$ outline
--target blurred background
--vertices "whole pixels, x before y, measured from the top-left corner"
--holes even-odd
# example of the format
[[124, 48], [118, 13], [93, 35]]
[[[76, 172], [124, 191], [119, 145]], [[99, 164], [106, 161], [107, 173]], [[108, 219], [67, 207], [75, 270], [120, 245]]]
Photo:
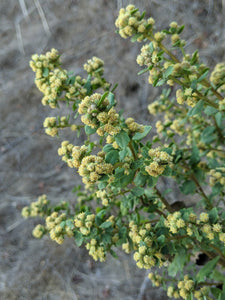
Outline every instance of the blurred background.
[[[40, 220], [33, 219], [25, 220], [20, 216], [21, 209], [42, 194], [46, 194], [54, 203], [63, 200], [76, 201], [72, 189], [80, 181], [76, 173], [60, 160], [57, 151], [63, 137], [53, 138], [45, 135], [42, 124], [46, 116], [60, 114], [60, 112], [41, 106], [41, 94], [34, 85], [34, 75], [29, 66], [30, 55], [44, 53], [54, 47], [62, 54], [62, 67], [83, 75], [82, 65], [94, 55], [104, 60], [106, 77], [113, 85], [118, 82], [119, 86], [115, 92], [120, 108], [124, 110], [125, 116], [133, 117], [141, 123], [155, 125], [147, 110], [147, 105], [156, 98], [160, 91], [147, 84], [147, 75], [137, 76], [140, 69], [136, 62], [136, 57], [142, 44], [133, 44], [128, 40], [124, 40], [116, 33], [114, 24], [119, 8], [133, 2], [141, 10], [146, 10], [148, 16], [155, 18], [158, 30], [166, 27], [172, 20], [186, 25], [182, 37], [187, 40], [186, 51], [191, 53], [198, 47], [201, 60], [212, 68], [218, 62], [225, 60], [225, 0], [219, 0], [144, 0], [136, 1], [114, 0], [110, 1], [104, 0], [0, 0], [0, 185], [0, 299], [5, 300], [58, 300], [62, 299], [71, 300], [82, 299], [148, 300], [167, 299], [166, 294], [159, 288], [153, 288], [147, 277], [147, 272], [138, 269], [130, 256], [118, 251], [119, 260], [109, 257], [106, 263], [95, 263], [84, 248], [77, 248], [72, 239], [66, 240], [62, 246], [58, 245], [45, 236], [42, 240], [37, 240], [32, 237], [32, 229]], [[79, 144], [76, 138], [64, 132], [73, 144]], [[63, 113], [69, 112], [65, 109]]]

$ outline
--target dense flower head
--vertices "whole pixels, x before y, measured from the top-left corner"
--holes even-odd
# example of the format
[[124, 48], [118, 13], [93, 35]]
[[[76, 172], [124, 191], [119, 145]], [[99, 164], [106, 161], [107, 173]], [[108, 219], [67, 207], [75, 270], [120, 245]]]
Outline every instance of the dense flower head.
[[222, 63], [217, 64], [214, 69], [212, 73], [211, 72], [210, 81], [216, 86], [218, 86], [218, 90], [221, 92], [224, 92], [225, 90], [225, 62], [220, 62]]
[[84, 184], [92, 184], [96, 182], [100, 179], [102, 175], [107, 174], [112, 174], [113, 170], [113, 165], [108, 163], [105, 163], [103, 158], [100, 156], [94, 155], [90, 155], [83, 158], [79, 167], [78, 172], [82, 178]]
[[88, 71], [86, 72], [91, 74], [97, 72], [98, 72], [99, 75], [103, 75], [104, 70], [103, 65], [104, 67], [104, 61], [99, 58], [95, 56], [93, 58], [88, 60], [84, 65], [84, 70]]
[[[60, 213], [56, 212], [52, 212], [46, 219], [46, 228], [49, 232], [50, 236], [50, 238], [59, 244], [62, 244], [64, 241], [64, 236], [66, 235], [70, 237], [74, 236], [73, 235], [73, 231], [74, 225], [73, 227], [72, 219], [67, 219], [67, 217], [65, 213], [58, 214]], [[68, 224], [69, 220], [72, 226], [67, 226], [65, 222], [64, 222], [65, 224], [66, 225], [62, 226], [62, 222], [66, 220]]]
[[37, 201], [33, 202], [32, 202], [30, 206], [25, 206], [22, 210], [22, 216], [26, 218], [29, 217], [43, 216], [49, 202], [47, 199], [47, 197], [44, 193], [44, 195], [39, 196]]
[[111, 135], [115, 135], [119, 133], [121, 129], [119, 125], [119, 115], [116, 111], [114, 107], [109, 107], [109, 101], [106, 97], [103, 101], [101, 100], [103, 96], [99, 93], [95, 93], [90, 96], [85, 97], [79, 105], [78, 112], [82, 114], [81, 119], [84, 124], [89, 126], [92, 128], [96, 128], [98, 135], [102, 136], [106, 133]]
[[170, 156], [167, 152], [159, 150], [161, 149], [159, 148], [155, 148], [157, 149], [150, 149], [148, 153], [152, 161], [149, 165], [145, 167], [145, 169], [148, 173], [151, 176], [156, 177], [162, 174], [168, 164], [171, 164], [172, 160], [172, 156]]
[[119, 34], [120, 34], [122, 38], [126, 38], [130, 37], [135, 34], [140, 34], [138, 38], [137, 39], [139, 42], [143, 40], [145, 34], [152, 31], [153, 27], [153, 26], [155, 22], [153, 18], [144, 19], [144, 15], [145, 14], [141, 15], [138, 9], [133, 5], [128, 5], [125, 9], [121, 8], [119, 12], [119, 15], [115, 23], [115, 25], [119, 30]]
[[95, 219], [95, 215], [93, 214], [86, 214], [83, 212], [81, 213], [80, 213], [76, 216], [75, 216], [74, 220], [74, 224], [76, 228], [78, 228], [82, 235], [88, 235], [91, 231], [91, 227], [93, 226]]

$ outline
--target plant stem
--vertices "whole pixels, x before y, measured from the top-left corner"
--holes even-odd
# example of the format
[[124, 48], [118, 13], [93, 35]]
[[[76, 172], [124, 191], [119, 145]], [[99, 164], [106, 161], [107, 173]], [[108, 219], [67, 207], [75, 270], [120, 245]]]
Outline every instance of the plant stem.
[[154, 187], [154, 188], [156, 192], [156, 193], [160, 199], [166, 207], [169, 212], [172, 213], [175, 211], [170, 205], [167, 201], [163, 196], [159, 190], [158, 191], [157, 187]]

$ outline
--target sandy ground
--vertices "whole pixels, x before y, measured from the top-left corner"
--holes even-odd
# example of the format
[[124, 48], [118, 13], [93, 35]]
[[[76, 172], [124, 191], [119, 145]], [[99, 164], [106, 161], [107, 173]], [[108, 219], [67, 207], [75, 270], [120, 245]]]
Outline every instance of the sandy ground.
[[[129, 1], [83, 0], [0, 0], [0, 37], [1, 41], [0, 54], [0, 163], [0, 300], [34, 300], [83, 299], [147, 300], [168, 299], [161, 289], [153, 288], [148, 280], [145, 271], [137, 269], [132, 259], [118, 250], [119, 260], [109, 257], [106, 263], [96, 263], [87, 255], [86, 250], [77, 248], [71, 240], [67, 240], [61, 247], [46, 237], [40, 241], [33, 238], [31, 232], [33, 227], [40, 220], [25, 220], [19, 215], [22, 207], [36, 200], [37, 196], [44, 193], [55, 202], [62, 200], [76, 201], [70, 190], [80, 181], [74, 172], [62, 163], [56, 152], [62, 138], [55, 139], [45, 135], [42, 126], [44, 118], [49, 115], [56, 115], [57, 112], [43, 107], [40, 101], [41, 95], [33, 84], [34, 76], [29, 67], [30, 56], [34, 53], [44, 53], [53, 47], [62, 52], [63, 67], [82, 73], [82, 64], [94, 55], [104, 59], [106, 76], [114, 84], [120, 79], [117, 97], [120, 107], [124, 109], [126, 116], [132, 116], [146, 124], [152, 121], [146, 110], [147, 105], [156, 97], [158, 91], [147, 84], [147, 76], [137, 77], [139, 68], [135, 61], [140, 46], [121, 39], [115, 32], [114, 21], [120, 7]], [[198, 47], [203, 61], [211, 66], [225, 59], [225, 28], [224, 24], [225, 14], [225, 4], [223, 0], [193, 1], [167, 0], [147, 1], [132, 1], [141, 8], [145, 8], [155, 19], [160, 29], [174, 20], [187, 25], [183, 35], [187, 40], [187, 49], [190, 53]], [[77, 139], [70, 135], [70, 140], [76, 144]]]

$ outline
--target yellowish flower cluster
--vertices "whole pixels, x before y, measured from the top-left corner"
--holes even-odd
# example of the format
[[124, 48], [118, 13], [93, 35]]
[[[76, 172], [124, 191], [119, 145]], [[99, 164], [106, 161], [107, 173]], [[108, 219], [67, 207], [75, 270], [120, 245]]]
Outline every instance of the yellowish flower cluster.
[[35, 82], [38, 89], [45, 95], [42, 99], [42, 105], [48, 105], [52, 108], [56, 108], [56, 99], [60, 90], [62, 86], [68, 78], [67, 72], [65, 70], [61, 70], [56, 67], [60, 64], [58, 51], [54, 49], [51, 50], [53, 51], [45, 53], [47, 54], [38, 56], [37, 54], [32, 56], [32, 60], [30, 63], [31, 68], [36, 74]]
[[169, 298], [173, 298], [177, 299], [180, 298], [179, 292], [172, 286], [169, 286], [167, 289], [167, 295]]
[[97, 71], [99, 75], [103, 75], [104, 71], [103, 65], [104, 67], [104, 61], [99, 58], [94, 56], [95, 57], [93, 57], [86, 62], [88, 63], [85, 63], [83, 67], [87, 72], [87, 73], [92, 74], [96, 72]]
[[86, 245], [86, 249], [89, 250], [89, 255], [91, 255], [95, 261], [99, 260], [101, 262], [105, 261], [106, 257], [106, 255], [104, 247], [103, 247], [99, 245], [98, 246], [97, 240], [93, 239], [91, 239], [90, 243], [87, 243]]
[[93, 214], [85, 214], [85, 212], [81, 212], [83, 213], [79, 213], [76, 217], [75, 215], [74, 221], [75, 227], [79, 228], [79, 230], [83, 236], [84, 235], [87, 236], [90, 232], [95, 220], [95, 215]]
[[96, 192], [96, 196], [101, 199], [103, 207], [104, 206], [108, 206], [109, 202], [109, 198], [107, 194], [106, 190], [99, 190]]
[[129, 242], [124, 243], [122, 244], [122, 248], [124, 251], [124, 252], [128, 254], [131, 253], [131, 249], [132, 250], [130, 245]]
[[[51, 215], [46, 218], [46, 228], [49, 232], [50, 236], [50, 238], [59, 244], [62, 244], [64, 241], [64, 235], [71, 237], [73, 236], [73, 232], [70, 227], [66, 226], [62, 227], [60, 223], [66, 220], [68, 220], [66, 215], [67, 214], [63, 213], [59, 215], [58, 212], [53, 212]], [[72, 219], [71, 222], [72, 224]]]
[[49, 136], [54, 136], [58, 134], [57, 122], [55, 117], [47, 117], [43, 123], [43, 127], [47, 129], [45, 129], [46, 134], [51, 135]]
[[37, 201], [36, 202], [32, 202], [30, 206], [27, 206], [23, 208], [21, 213], [23, 217], [27, 218], [30, 217], [43, 216], [44, 214], [44, 210], [49, 202], [46, 195], [42, 195], [40, 196], [39, 196]]
[[217, 64], [214, 69], [212, 73], [211, 72], [210, 80], [214, 85], [219, 87], [218, 90], [220, 92], [224, 92], [225, 90], [225, 62], [223, 62], [218, 64]]
[[177, 102], [178, 104], [182, 104], [186, 103], [188, 105], [192, 107], [194, 107], [198, 101], [197, 93], [192, 90], [192, 88], [186, 88], [184, 91], [180, 89], [179, 88], [176, 92], [176, 96]]
[[151, 225], [150, 223], [146, 223], [145, 225], [140, 228], [133, 222], [129, 222], [131, 223], [129, 224], [130, 230], [129, 235], [134, 244], [134, 248], [136, 251], [133, 256], [134, 260], [135, 260], [138, 267], [141, 268], [149, 269], [156, 265], [158, 262], [160, 266], [163, 265], [163, 260], [165, 259], [162, 253], [156, 251], [151, 247], [153, 242], [151, 237], [150, 237], [149, 233], [151, 229]]
[[39, 224], [33, 229], [32, 234], [35, 238], [42, 238], [46, 231], [46, 229], [43, 225]]
[[184, 125], [183, 120], [178, 118], [178, 119], [173, 120], [172, 124], [170, 126], [171, 129], [176, 133], [181, 136], [182, 134], [183, 136], [184, 130]]
[[125, 122], [129, 130], [133, 133], [139, 132], [143, 132], [144, 130], [144, 126], [139, 124], [135, 122], [133, 118], [129, 117], [131, 118], [127, 118]]
[[119, 125], [119, 114], [117, 114], [114, 107], [108, 109], [107, 106], [109, 105], [109, 101], [106, 97], [103, 101], [100, 101], [103, 95], [96, 93], [89, 96], [85, 97], [79, 105], [78, 110], [79, 114], [83, 114], [81, 117], [82, 122], [87, 125], [93, 128], [98, 128], [97, 133], [101, 136], [103, 136], [105, 132], [113, 136], [119, 133], [121, 129]]
[[183, 281], [179, 281], [177, 285], [179, 290], [179, 294], [183, 299], [187, 299], [191, 292], [193, 292], [194, 288], [194, 284], [195, 285], [193, 280], [189, 279], [189, 276], [187, 275], [185, 275]]
[[148, 67], [155, 65], [159, 62], [159, 59], [157, 54], [159, 49], [153, 49], [155, 50], [151, 53], [149, 50], [149, 44], [145, 44], [147, 45], [142, 46], [141, 51], [142, 52], [138, 55], [136, 60], [138, 65], [142, 66], [145, 65]]
[[171, 165], [172, 161], [172, 156], [170, 156], [167, 152], [159, 150], [161, 149], [159, 148], [155, 148], [157, 149], [150, 149], [148, 153], [150, 157], [153, 161], [149, 164], [151, 165], [145, 167], [145, 169], [148, 173], [151, 176], [156, 177], [162, 174], [168, 164]]
[[186, 225], [184, 220], [182, 219], [181, 214], [180, 212], [176, 212], [172, 214], [170, 214], [168, 215], [166, 221], [165, 219], [164, 224], [168, 229], [169, 227], [170, 232], [174, 233], [172, 234], [178, 233], [179, 229], [184, 228]]
[[87, 146], [83, 145], [81, 147], [79, 146], [74, 146], [74, 145], [69, 143], [69, 141], [63, 141], [61, 144], [61, 146], [58, 150], [58, 154], [63, 157], [61, 159], [67, 163], [69, 167], [73, 168], [77, 168], [80, 166], [82, 159], [83, 159], [87, 152]]
[[82, 159], [81, 164], [78, 170], [78, 172], [82, 178], [83, 183], [89, 185], [90, 183], [90, 185], [98, 181], [101, 176], [105, 174], [112, 174], [113, 170], [114, 169], [112, 164], [106, 163], [105, 163], [103, 158], [101, 156], [97, 155], [89, 155], [91, 156], [87, 156]]
[[83, 78], [80, 77], [82, 76], [77, 75], [74, 80], [75, 81], [70, 84], [72, 85], [67, 87], [65, 96], [69, 99], [72, 99], [76, 97], [77, 98], [81, 100], [82, 99], [87, 95], [87, 89], [83, 86], [86, 84], [87, 80]]
[[224, 186], [225, 184], [225, 167], [219, 167], [221, 168], [211, 169], [209, 173], [208, 173], [210, 176], [209, 182], [212, 187], [217, 183], [219, 183]]
[[198, 290], [194, 291], [194, 297], [198, 300], [203, 300], [207, 298], [205, 297], [209, 295], [209, 287], [203, 287]]
[[136, 9], [134, 5], [128, 5], [125, 9], [121, 8], [119, 12], [119, 15], [115, 22], [115, 26], [119, 29], [119, 33], [121, 37], [126, 39], [126, 38], [130, 37], [135, 34], [139, 33], [140, 35], [137, 39], [138, 42], [141, 42], [144, 38], [146, 33], [151, 33], [155, 22], [153, 18], [148, 18], [147, 20], [143, 18], [144, 16], [145, 15], [141, 16], [140, 12]]
[[163, 280], [162, 276], [158, 275], [160, 274], [149, 273], [148, 276], [149, 280], [150, 279], [154, 286], [158, 287], [162, 284]]
[[46, 53], [46, 55], [40, 55], [40, 56], [36, 54], [32, 55], [32, 59], [30, 62], [30, 66], [34, 72], [38, 73], [36, 74], [37, 78], [42, 78], [43, 76], [43, 74], [44, 68], [48, 68], [49, 70], [53, 70], [60, 62], [59, 60], [60, 56], [57, 50], [53, 48], [52, 47], [51, 51]]

